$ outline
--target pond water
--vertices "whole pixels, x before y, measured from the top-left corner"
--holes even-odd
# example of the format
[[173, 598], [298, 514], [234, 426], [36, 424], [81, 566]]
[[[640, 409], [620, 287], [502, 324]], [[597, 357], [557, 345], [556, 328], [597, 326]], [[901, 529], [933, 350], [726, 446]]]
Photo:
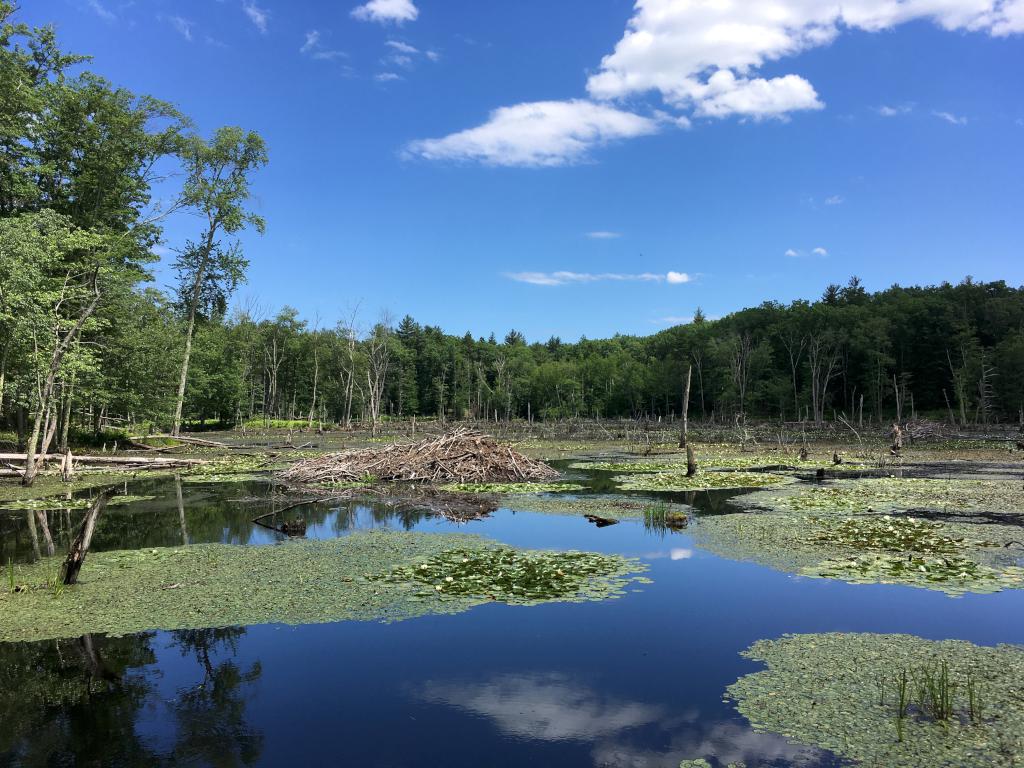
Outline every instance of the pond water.
[[[581, 766], [678, 766], [681, 760], [703, 757], [720, 764], [825, 766], [840, 764], [833, 756], [771, 734], [757, 734], [721, 695], [737, 678], [760, 667], [738, 655], [756, 640], [793, 632], [884, 632], [969, 640], [979, 644], [1024, 643], [1024, 591], [950, 598], [941, 593], [901, 586], [863, 585], [804, 578], [701, 551], [686, 532], [652, 531], [636, 520], [599, 529], [582, 518], [501, 510], [484, 520], [458, 525], [421, 513], [398, 513], [384, 506], [346, 501], [313, 505], [285, 513], [305, 517], [309, 537], [333, 538], [355, 530], [382, 527], [434, 532], [474, 532], [515, 546], [617, 553], [645, 560], [653, 583], [633, 586], [621, 600], [525, 607], [490, 604], [456, 615], [429, 616], [390, 624], [348, 622], [306, 626], [262, 626], [150, 633], [120, 638], [93, 636], [73, 641], [0, 644], [0, 765], [136, 765]], [[283, 536], [252, 522], [254, 517], [291, 501], [274, 497], [268, 483], [205, 484], [166, 480], [132, 483], [128, 492], [156, 498], [106, 510], [93, 540], [95, 549], [127, 549], [204, 542], [274, 545]], [[3, 560], [29, 561], [46, 541], [26, 511], [0, 512]], [[64, 547], [82, 512], [49, 512], [46, 520], [57, 550]], [[689, 497], [703, 514], [732, 510], [727, 493]], [[605, 478], [593, 475], [594, 486], [606, 491]]]

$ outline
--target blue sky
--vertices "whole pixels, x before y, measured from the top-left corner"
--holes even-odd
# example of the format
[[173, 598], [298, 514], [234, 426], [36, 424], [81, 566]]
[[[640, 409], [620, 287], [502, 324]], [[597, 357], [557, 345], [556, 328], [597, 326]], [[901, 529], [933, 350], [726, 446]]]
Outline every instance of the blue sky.
[[[286, 303], [329, 326], [358, 304], [365, 323], [382, 310], [477, 336], [517, 328], [533, 339], [653, 332], [690, 317], [698, 305], [711, 317], [766, 301], [817, 297], [826, 285], [859, 275], [869, 289], [974, 278], [1024, 283], [1024, 0], [854, 0], [838, 10], [816, 0], [580, 0], [497, 2], [474, 0], [306, 0], [27, 0], [20, 15], [28, 23], [54, 23], [66, 48], [95, 55], [90, 68], [122, 86], [176, 103], [207, 134], [224, 123], [258, 130], [269, 144], [271, 163], [256, 177], [254, 206], [268, 221], [267, 235], [243, 237], [252, 269], [238, 298], [253, 297], [270, 313]], [[167, 223], [167, 247], [178, 246], [200, 226], [196, 219], [179, 218]]]

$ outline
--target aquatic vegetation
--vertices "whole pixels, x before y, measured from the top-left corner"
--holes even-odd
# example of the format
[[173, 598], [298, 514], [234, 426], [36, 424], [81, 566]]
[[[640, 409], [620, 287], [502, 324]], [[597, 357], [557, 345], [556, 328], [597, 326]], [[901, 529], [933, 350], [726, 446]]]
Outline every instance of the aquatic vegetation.
[[960, 479], [953, 480], [914, 478], [864, 478], [837, 480], [826, 485], [789, 487], [778, 491], [755, 493], [738, 500], [743, 505], [783, 511], [834, 513], [856, 513], [913, 509], [1004, 512], [1018, 512], [1024, 502], [1024, 494], [1018, 481], [979, 479], [968, 480]]
[[658, 473], [637, 477], [630, 475], [617, 476], [612, 479], [624, 490], [655, 491], [681, 491], [725, 489], [759, 488], [792, 482], [791, 478], [781, 475], [756, 472], [734, 472], [730, 471], [712, 472], [699, 471], [696, 475], [688, 478], [684, 472]]
[[269, 476], [252, 473], [200, 473], [182, 477], [183, 482], [195, 484], [232, 483], [238, 483], [264, 481], [270, 481]]
[[569, 483], [551, 483], [523, 482], [521, 483], [452, 483], [443, 485], [438, 488], [443, 491], [466, 493], [487, 493], [520, 494], [574, 492], [586, 490], [585, 486]]
[[952, 595], [995, 592], [1008, 588], [1021, 588], [1024, 584], [1024, 568], [1013, 566], [996, 569], [963, 557], [950, 556], [946, 557], [909, 556], [885, 554], [868, 554], [827, 559], [818, 564], [801, 569], [801, 575], [839, 579], [852, 583], [884, 583], [935, 588]]
[[517, 604], [530, 605], [551, 600], [576, 601], [621, 595], [627, 573], [644, 570], [639, 561], [586, 552], [523, 551], [507, 547], [494, 547], [485, 549], [451, 550], [412, 565], [395, 568], [382, 579], [401, 583], [412, 582], [428, 588], [417, 593], [420, 597], [441, 598], [468, 596]]
[[954, 596], [973, 591], [983, 593], [1022, 587], [1019, 553], [1002, 545], [1020, 539], [1019, 527], [993, 524], [983, 526], [984, 540], [977, 538], [978, 527], [967, 523], [938, 522], [885, 516], [797, 515], [782, 513], [740, 513], [703, 517], [689, 531], [699, 545], [722, 556], [757, 562], [778, 569], [807, 576], [831, 578], [856, 583], [892, 583], [938, 590]]
[[577, 497], [530, 495], [509, 495], [502, 498], [501, 505], [512, 510], [545, 514], [578, 516], [591, 515], [617, 520], [630, 519], [643, 519], [648, 508], [656, 504], [663, 504], [669, 514], [686, 516], [690, 508], [681, 504], [672, 504], [633, 497], [598, 495], [589, 495]]
[[[732, 449], [713, 448], [709, 450], [702, 446], [695, 446], [697, 461], [701, 467], [717, 470], [738, 470], [771, 467], [790, 467], [797, 470], [812, 470], [820, 468], [838, 471], [862, 471], [871, 467], [862, 461], [846, 460], [836, 466], [830, 458], [801, 460], [798, 456], [767, 452], [746, 453]], [[570, 468], [586, 470], [611, 471], [625, 473], [686, 472], [686, 456], [680, 455], [679, 459], [656, 462], [644, 461], [582, 461], [571, 464]]]
[[635, 461], [615, 462], [609, 461], [589, 462], [585, 461], [572, 463], [569, 467], [575, 469], [630, 473], [652, 473], [686, 471], [685, 459], [683, 462], [649, 462]]
[[[75, 637], [90, 633], [120, 635], [156, 629], [182, 629], [271, 623], [302, 624], [348, 620], [393, 621], [433, 613], [455, 613], [494, 599], [520, 603], [550, 600], [602, 599], [619, 593], [629, 574], [644, 569], [638, 562], [617, 556], [511, 550], [474, 535], [367, 531], [328, 541], [293, 540], [280, 545], [258, 547], [210, 544], [183, 547], [90, 553], [78, 585], [66, 589], [59, 599], [51, 599], [50, 580], [60, 558], [48, 558], [34, 564], [15, 567], [18, 582], [29, 586], [16, 594], [0, 593], [0, 642]], [[467, 581], [473, 567], [483, 568], [479, 591], [469, 586], [438, 599], [424, 599], [424, 580], [400, 576], [433, 569], [451, 567]], [[509, 573], [498, 577], [493, 567], [504, 568], [505, 559], [510, 559]]]
[[1020, 694], [1020, 680], [1024, 678], [1024, 647], [1007, 645], [985, 647], [954, 640], [935, 641], [907, 635], [847, 634], [787, 635], [775, 640], [760, 640], [742, 655], [766, 663], [768, 669], [744, 676], [727, 689], [727, 695], [758, 731], [776, 732], [800, 743], [817, 746], [866, 765], [897, 765], [909, 768], [928, 768], [976, 765], [1017, 767], [1024, 758], [1024, 699]]
[[[37, 510], [42, 511], [60, 509], [86, 509], [92, 504], [92, 499], [86, 498], [64, 498], [55, 496], [45, 498], [6, 502], [0, 502], [0, 507], [5, 510]], [[129, 504], [137, 502], [153, 500], [154, 496], [119, 495], [111, 497], [106, 506], [116, 506]]]
[[689, 521], [688, 515], [663, 502], [653, 502], [643, 509], [644, 529], [664, 532], [669, 529], [680, 529], [686, 527]]

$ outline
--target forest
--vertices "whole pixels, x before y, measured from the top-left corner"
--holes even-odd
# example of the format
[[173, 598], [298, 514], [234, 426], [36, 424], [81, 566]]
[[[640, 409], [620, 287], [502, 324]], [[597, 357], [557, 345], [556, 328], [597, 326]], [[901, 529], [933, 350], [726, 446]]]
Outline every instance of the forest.
[[[21, 450], [45, 452], [79, 436], [115, 429], [136, 433], [255, 423], [379, 425], [389, 418], [417, 416], [442, 420], [483, 419], [671, 418], [682, 410], [683, 381], [690, 372], [690, 418], [728, 424], [751, 420], [876, 423], [926, 416], [962, 426], [1024, 420], [1024, 288], [966, 278], [958, 284], [867, 291], [856, 276], [843, 286], [829, 284], [817, 301], [770, 302], [711, 320], [698, 310], [692, 321], [649, 336], [529, 342], [516, 330], [488, 338], [450, 334], [441, 328], [386, 314], [369, 318], [339, 306], [343, 319], [331, 328], [312, 324], [289, 306], [275, 312], [233, 300], [249, 266], [237, 236], [245, 229], [262, 232], [266, 222], [250, 208], [250, 181], [268, 161], [268, 150], [258, 133], [225, 126], [204, 139], [177, 107], [149, 96], [134, 94], [84, 70], [89, 58], [62, 52], [51, 28], [31, 29], [15, 21], [12, 4], [0, 1], [0, 427]], [[182, 211], [195, 215], [195, 236], [185, 242], [165, 242], [161, 224]], [[177, 285], [170, 293], [153, 287], [157, 245], [171, 250]]]

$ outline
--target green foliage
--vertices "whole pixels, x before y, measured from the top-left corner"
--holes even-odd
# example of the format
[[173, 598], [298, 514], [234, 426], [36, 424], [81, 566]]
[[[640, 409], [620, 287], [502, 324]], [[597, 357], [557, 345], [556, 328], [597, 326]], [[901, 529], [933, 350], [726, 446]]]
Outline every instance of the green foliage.
[[585, 486], [569, 483], [554, 483], [522, 482], [520, 483], [451, 483], [440, 486], [440, 490], [453, 492], [468, 493], [486, 493], [521, 494], [571, 492], [585, 490]]
[[614, 480], [625, 490], [682, 492], [683, 491], [723, 489], [758, 488], [791, 482], [792, 478], [786, 476], [761, 472], [745, 472], [719, 471], [705, 472], [701, 471], [689, 478], [684, 472], [671, 472], [648, 474], [615, 476]]

